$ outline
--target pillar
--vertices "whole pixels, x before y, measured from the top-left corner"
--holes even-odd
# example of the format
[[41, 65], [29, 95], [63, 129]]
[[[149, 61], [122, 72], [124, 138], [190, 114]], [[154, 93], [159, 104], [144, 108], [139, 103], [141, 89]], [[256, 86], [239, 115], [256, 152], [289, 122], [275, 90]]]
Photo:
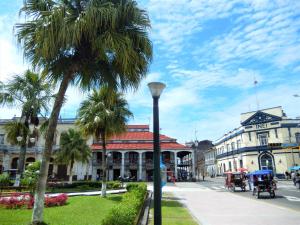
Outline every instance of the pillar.
[[196, 177], [195, 176], [195, 163], [194, 152], [191, 152], [191, 156], [192, 160], [191, 159], [192, 163], [192, 178]]
[[178, 153], [174, 152], [174, 163], [175, 175], [176, 181], [178, 179], [177, 168], [177, 154]]
[[142, 165], [143, 167], [142, 162], [142, 156], [143, 152], [139, 152], [139, 173], [138, 180], [142, 180]]
[[10, 169], [11, 164], [10, 161], [10, 157], [9, 153], [4, 153], [3, 156], [3, 170], [7, 170]]
[[121, 177], [124, 178], [125, 172], [125, 153], [127, 152], [121, 152], [122, 155], [121, 160]]

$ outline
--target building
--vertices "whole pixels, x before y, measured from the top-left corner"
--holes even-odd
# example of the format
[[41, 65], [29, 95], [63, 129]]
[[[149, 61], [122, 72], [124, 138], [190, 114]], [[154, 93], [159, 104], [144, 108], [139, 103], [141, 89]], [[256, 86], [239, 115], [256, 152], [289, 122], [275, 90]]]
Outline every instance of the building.
[[[107, 143], [108, 169], [108, 176], [109, 180], [117, 179], [119, 176], [126, 177], [130, 177], [136, 180], [143, 180], [148, 181], [152, 180], [153, 174], [153, 133], [149, 131], [149, 125], [127, 125], [127, 132], [117, 136], [112, 137]], [[161, 149], [162, 159], [166, 166], [169, 177], [173, 176], [179, 179], [185, 177], [188, 171], [193, 171], [194, 166], [193, 162], [194, 154], [192, 149], [176, 142], [176, 139], [164, 135], [160, 135]], [[76, 162], [73, 169], [74, 180], [92, 179], [95, 180], [102, 175], [102, 151], [101, 142], [97, 142], [91, 137], [86, 141], [92, 150], [92, 157], [89, 163], [85, 164]], [[3, 126], [11, 120], [0, 120], [0, 170], [17, 170], [19, 151], [19, 146], [11, 146], [6, 140], [6, 135]], [[26, 164], [42, 159], [41, 158], [45, 140], [41, 134], [39, 138], [31, 147], [27, 149], [26, 160]], [[58, 148], [60, 138], [60, 134], [70, 128], [75, 128], [74, 119], [60, 119], [58, 122], [56, 135], [53, 148], [55, 152]], [[54, 175], [59, 179], [67, 180], [69, 173], [68, 165], [54, 165], [52, 157], [49, 168], [49, 177]], [[188, 162], [186, 159], [190, 159]]]
[[190, 147], [194, 150], [195, 158], [195, 163], [194, 161], [195, 167], [195, 172], [196, 179], [203, 179], [201, 178], [204, 174], [206, 177], [207, 171], [206, 173], [205, 160], [206, 160], [205, 157], [204, 153], [213, 147], [212, 141], [208, 140], [197, 141], [197, 140], [194, 142], [189, 142], [185, 144]]
[[279, 176], [285, 173], [289, 167], [300, 164], [300, 155], [299, 151], [300, 135], [300, 119], [294, 119], [288, 118], [280, 106], [277, 107], [254, 111], [241, 114], [241, 126], [231, 131], [224, 135], [214, 143], [217, 153], [216, 157], [217, 161], [218, 173], [221, 174], [227, 171], [236, 171], [237, 169], [242, 167], [252, 171], [260, 169], [271, 169]]
[[204, 152], [205, 164], [205, 170], [207, 175], [211, 177], [215, 177], [216, 176], [218, 172], [217, 165], [217, 159], [216, 161], [217, 152], [215, 147], [212, 147], [210, 148]]

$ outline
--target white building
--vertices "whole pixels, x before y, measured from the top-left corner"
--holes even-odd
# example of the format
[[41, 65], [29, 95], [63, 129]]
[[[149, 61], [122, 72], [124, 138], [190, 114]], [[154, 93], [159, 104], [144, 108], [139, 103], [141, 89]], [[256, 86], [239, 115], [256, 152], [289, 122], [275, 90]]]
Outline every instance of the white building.
[[[109, 180], [117, 179], [120, 176], [124, 177], [128, 176], [132, 177], [136, 180], [152, 180], [153, 172], [153, 133], [149, 131], [149, 125], [127, 125], [127, 132], [111, 138], [107, 141], [107, 152], [110, 157], [108, 159], [108, 176]], [[160, 134], [160, 141], [162, 160], [165, 163], [168, 175], [180, 179], [186, 178], [187, 171], [194, 176], [195, 172], [194, 157], [193, 149], [178, 143], [176, 139]], [[73, 168], [74, 180], [95, 179], [102, 176], [102, 147], [101, 142], [97, 142], [91, 137], [86, 141], [92, 150], [92, 157], [87, 164], [76, 162]], [[6, 132], [3, 125], [12, 120], [0, 120], [0, 172], [9, 170], [12, 171], [17, 169], [20, 148], [17, 146], [13, 146], [8, 143], [6, 137]], [[26, 164], [41, 159], [45, 141], [41, 134], [38, 140], [34, 143], [32, 147], [27, 148], [26, 160]], [[60, 140], [60, 136], [62, 132], [66, 131], [70, 128], [76, 128], [74, 124], [75, 119], [59, 119], [53, 147], [54, 151], [58, 149]], [[52, 157], [49, 168], [49, 176], [54, 174], [57, 179], [68, 180], [69, 172], [68, 165], [55, 165]]]
[[300, 155], [299, 151], [300, 135], [300, 119], [294, 119], [288, 118], [280, 106], [278, 107], [270, 108], [241, 114], [241, 126], [231, 131], [224, 135], [214, 143], [216, 148], [217, 154], [216, 158], [217, 160], [218, 173], [221, 174], [227, 171], [235, 171], [239, 168], [245, 168], [251, 171], [262, 169], [272, 169], [278, 176], [285, 173], [289, 167], [300, 164]]

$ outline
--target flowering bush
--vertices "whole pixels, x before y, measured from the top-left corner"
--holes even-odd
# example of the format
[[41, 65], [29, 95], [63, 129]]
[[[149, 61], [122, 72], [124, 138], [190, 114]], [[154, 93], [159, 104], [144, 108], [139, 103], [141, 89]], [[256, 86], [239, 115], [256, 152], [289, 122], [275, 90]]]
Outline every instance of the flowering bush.
[[[1, 197], [0, 200], [0, 205], [4, 206], [6, 208], [11, 209], [26, 208], [30, 209], [32, 208], [34, 204], [34, 200], [33, 196], [29, 194], [24, 194], [14, 193], [10, 195], [12, 196], [6, 197]], [[61, 194], [53, 197], [47, 196], [45, 198], [45, 205], [46, 207], [59, 206], [65, 205], [68, 198], [69, 197], [65, 194]]]
[[39, 174], [39, 170], [41, 165], [41, 162], [39, 161], [35, 161], [37, 162], [32, 163], [27, 166], [25, 171], [24, 172], [23, 177], [24, 177], [21, 181], [22, 185], [28, 187], [31, 193], [32, 194], [33, 194], [36, 188], [37, 183]]

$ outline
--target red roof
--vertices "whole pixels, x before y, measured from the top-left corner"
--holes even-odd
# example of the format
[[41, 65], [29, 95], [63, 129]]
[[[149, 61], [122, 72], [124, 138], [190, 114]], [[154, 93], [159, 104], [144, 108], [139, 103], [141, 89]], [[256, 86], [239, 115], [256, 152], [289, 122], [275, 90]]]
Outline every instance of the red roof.
[[[144, 131], [138, 132], [133, 131], [133, 132], [130, 131], [125, 133], [111, 137], [110, 140], [153, 140], [153, 133], [148, 131], [149, 132]], [[173, 139], [164, 135], [160, 135], [160, 140], [170, 140]], [[175, 139], [174, 140], [175, 142]]]
[[[153, 143], [111, 143], [106, 145], [107, 149], [108, 150], [153, 150]], [[174, 142], [165, 142], [167, 143], [162, 143], [160, 144], [161, 148], [161, 150], [166, 150], [170, 149], [173, 150], [187, 150], [191, 149], [181, 144]], [[91, 146], [92, 150], [102, 150], [102, 146], [99, 144], [94, 144]]]
[[127, 125], [127, 128], [132, 129], [149, 129], [149, 125]]
[[[122, 134], [113, 136], [107, 140], [107, 150], [153, 150], [153, 133], [149, 131], [132, 131], [128, 130], [128, 131]], [[177, 143], [175, 139], [160, 134], [161, 148], [163, 150], [171, 149], [174, 150], [190, 150], [190, 148], [184, 145]], [[127, 128], [149, 128], [149, 125], [128, 125]], [[100, 142], [91, 146], [92, 150], [103, 150]]]

